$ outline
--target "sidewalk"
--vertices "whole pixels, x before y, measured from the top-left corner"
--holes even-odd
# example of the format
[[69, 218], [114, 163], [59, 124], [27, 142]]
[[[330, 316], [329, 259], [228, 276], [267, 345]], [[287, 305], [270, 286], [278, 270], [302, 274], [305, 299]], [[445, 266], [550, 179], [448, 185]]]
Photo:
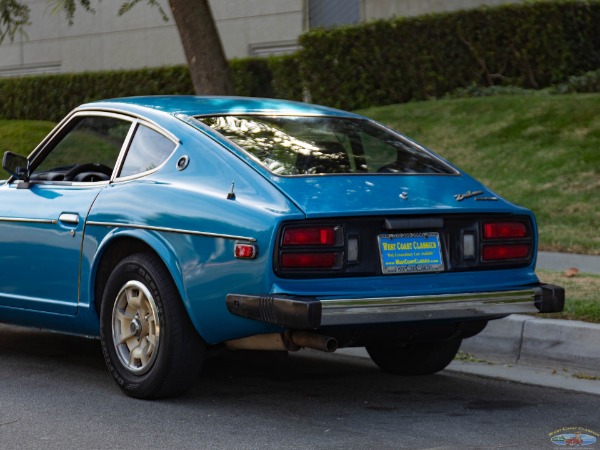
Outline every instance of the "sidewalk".
[[538, 251], [537, 268], [544, 269], [562, 271], [572, 267], [579, 269], [579, 271], [585, 273], [600, 274], [600, 256], [586, 255], [573, 254]]

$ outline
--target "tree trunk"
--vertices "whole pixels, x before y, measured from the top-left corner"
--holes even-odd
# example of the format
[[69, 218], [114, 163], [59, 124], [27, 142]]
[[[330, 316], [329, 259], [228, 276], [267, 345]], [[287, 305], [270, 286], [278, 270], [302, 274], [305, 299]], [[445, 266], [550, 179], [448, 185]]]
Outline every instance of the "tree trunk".
[[200, 95], [230, 95], [234, 94], [229, 68], [208, 0], [169, 0], [169, 4], [177, 26], [188, 64], [195, 92]]

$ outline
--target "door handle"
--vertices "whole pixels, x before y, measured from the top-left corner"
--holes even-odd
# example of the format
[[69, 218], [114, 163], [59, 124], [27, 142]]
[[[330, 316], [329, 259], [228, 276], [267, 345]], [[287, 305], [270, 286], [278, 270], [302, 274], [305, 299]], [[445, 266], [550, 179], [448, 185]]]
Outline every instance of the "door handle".
[[62, 213], [59, 217], [59, 222], [64, 224], [77, 225], [78, 225], [79, 221], [79, 216], [78, 214], [68, 213]]

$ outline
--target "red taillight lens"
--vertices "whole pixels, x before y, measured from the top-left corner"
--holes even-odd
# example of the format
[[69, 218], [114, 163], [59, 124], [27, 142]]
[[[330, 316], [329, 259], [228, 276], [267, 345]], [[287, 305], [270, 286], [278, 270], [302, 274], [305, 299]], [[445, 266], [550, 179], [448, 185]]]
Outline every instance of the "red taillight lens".
[[288, 270], [289, 274], [308, 273], [312, 272], [317, 273], [332, 270], [341, 270], [344, 265], [345, 245], [344, 230], [342, 226], [334, 224], [321, 224], [307, 225], [302, 226], [287, 225], [282, 233], [279, 247], [277, 269], [284, 273]]
[[521, 222], [489, 222], [483, 224], [483, 237], [486, 239], [501, 239], [520, 238], [524, 238], [528, 236], [528, 231], [526, 225]]
[[285, 246], [318, 245], [336, 245], [337, 237], [336, 227], [306, 227], [304, 228], [289, 228], [284, 231], [282, 243]]
[[530, 245], [528, 244], [489, 244], [482, 247], [482, 257], [483, 261], [495, 261], [504, 260], [523, 259], [529, 257]]
[[281, 255], [281, 267], [284, 269], [327, 269], [336, 268], [338, 259], [337, 253], [333, 252], [329, 252], [325, 253], [285, 253]]

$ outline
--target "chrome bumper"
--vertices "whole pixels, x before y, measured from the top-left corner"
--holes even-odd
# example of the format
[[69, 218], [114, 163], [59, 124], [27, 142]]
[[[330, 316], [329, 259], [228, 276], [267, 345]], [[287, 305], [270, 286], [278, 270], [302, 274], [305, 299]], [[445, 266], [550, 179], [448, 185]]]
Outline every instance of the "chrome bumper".
[[455, 320], [501, 316], [516, 313], [561, 312], [564, 304], [564, 288], [552, 285], [541, 284], [532, 287], [507, 291], [417, 296], [350, 299], [321, 299], [317, 298], [281, 295], [268, 295], [262, 296], [235, 294], [228, 294], [226, 302], [229, 311], [235, 315], [276, 325], [291, 329], [314, 329], [330, 326], [345, 326], [439, 320]]

